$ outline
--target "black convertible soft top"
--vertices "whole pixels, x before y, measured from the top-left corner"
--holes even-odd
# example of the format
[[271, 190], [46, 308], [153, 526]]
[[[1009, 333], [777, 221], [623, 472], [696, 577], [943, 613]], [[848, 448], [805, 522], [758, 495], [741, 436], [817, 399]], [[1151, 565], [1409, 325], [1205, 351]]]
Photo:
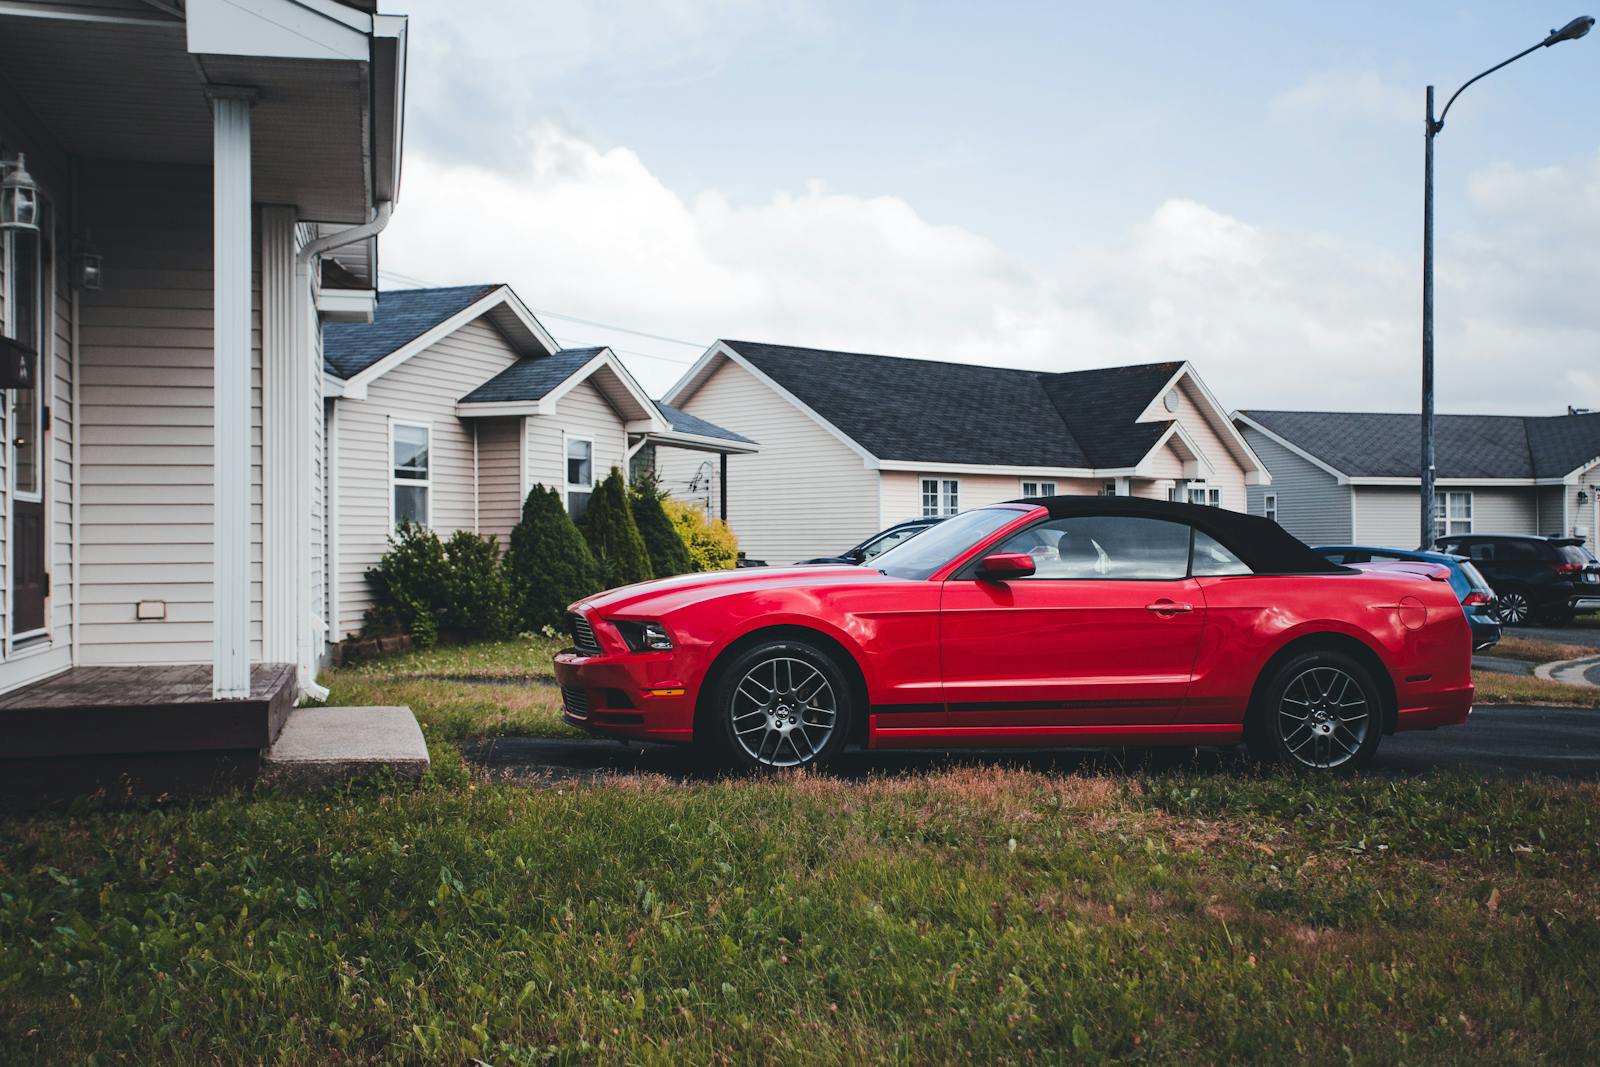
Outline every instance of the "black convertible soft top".
[[1134, 516], [1185, 523], [1208, 534], [1231, 551], [1257, 574], [1307, 574], [1350, 573], [1351, 569], [1328, 560], [1291, 535], [1274, 521], [1210, 506], [1118, 496], [1089, 496], [1077, 495], [1017, 499], [1009, 503], [1045, 506], [1053, 518], [1077, 516]]

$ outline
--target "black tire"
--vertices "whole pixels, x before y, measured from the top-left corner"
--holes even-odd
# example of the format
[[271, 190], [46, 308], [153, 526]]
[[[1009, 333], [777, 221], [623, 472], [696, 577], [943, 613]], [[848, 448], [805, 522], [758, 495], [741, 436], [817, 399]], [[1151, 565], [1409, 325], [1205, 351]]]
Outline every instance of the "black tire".
[[1526, 590], [1519, 587], [1511, 587], [1499, 592], [1496, 602], [1496, 616], [1503, 625], [1526, 625], [1533, 617], [1532, 601]]
[[[1385, 714], [1382, 692], [1371, 672], [1359, 659], [1336, 649], [1313, 649], [1292, 656], [1276, 666], [1256, 691], [1246, 732], [1247, 745], [1256, 757], [1301, 773], [1347, 774], [1370, 766], [1379, 745]], [[1297, 725], [1295, 716], [1304, 711], [1304, 721]], [[1357, 723], [1354, 718], [1358, 713], [1364, 717]]]
[[714, 766], [744, 773], [769, 772], [798, 767], [825, 767], [847, 744], [855, 711], [855, 695], [844, 671], [829, 652], [801, 639], [775, 639], [751, 646], [720, 667], [696, 727], [696, 744]]

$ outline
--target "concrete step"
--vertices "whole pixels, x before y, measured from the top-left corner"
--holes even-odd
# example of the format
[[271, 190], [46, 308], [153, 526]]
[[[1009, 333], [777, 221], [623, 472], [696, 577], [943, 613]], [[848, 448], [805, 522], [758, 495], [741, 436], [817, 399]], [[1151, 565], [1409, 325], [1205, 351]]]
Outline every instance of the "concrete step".
[[368, 707], [310, 707], [291, 710], [280, 734], [263, 756], [260, 775], [262, 784], [312, 789], [387, 770], [402, 778], [418, 779], [430, 765], [425, 739], [410, 708], [402, 706]]

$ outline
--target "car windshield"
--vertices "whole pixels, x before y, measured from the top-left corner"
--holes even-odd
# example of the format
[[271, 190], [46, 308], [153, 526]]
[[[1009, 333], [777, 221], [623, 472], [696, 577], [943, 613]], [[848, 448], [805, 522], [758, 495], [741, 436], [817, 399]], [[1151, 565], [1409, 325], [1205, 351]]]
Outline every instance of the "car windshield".
[[872, 565], [890, 576], [914, 580], [924, 580], [976, 543], [1031, 509], [1016, 507], [994, 507], [979, 509], [954, 516], [883, 553], [874, 560]]

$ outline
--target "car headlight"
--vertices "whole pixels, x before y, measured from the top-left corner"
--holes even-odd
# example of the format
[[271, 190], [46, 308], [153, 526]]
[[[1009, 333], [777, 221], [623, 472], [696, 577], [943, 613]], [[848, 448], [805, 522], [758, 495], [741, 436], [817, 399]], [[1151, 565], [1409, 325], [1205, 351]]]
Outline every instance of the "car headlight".
[[634, 651], [667, 651], [673, 649], [673, 640], [663, 624], [653, 621], [612, 620], [613, 625], [618, 629], [630, 649]]

